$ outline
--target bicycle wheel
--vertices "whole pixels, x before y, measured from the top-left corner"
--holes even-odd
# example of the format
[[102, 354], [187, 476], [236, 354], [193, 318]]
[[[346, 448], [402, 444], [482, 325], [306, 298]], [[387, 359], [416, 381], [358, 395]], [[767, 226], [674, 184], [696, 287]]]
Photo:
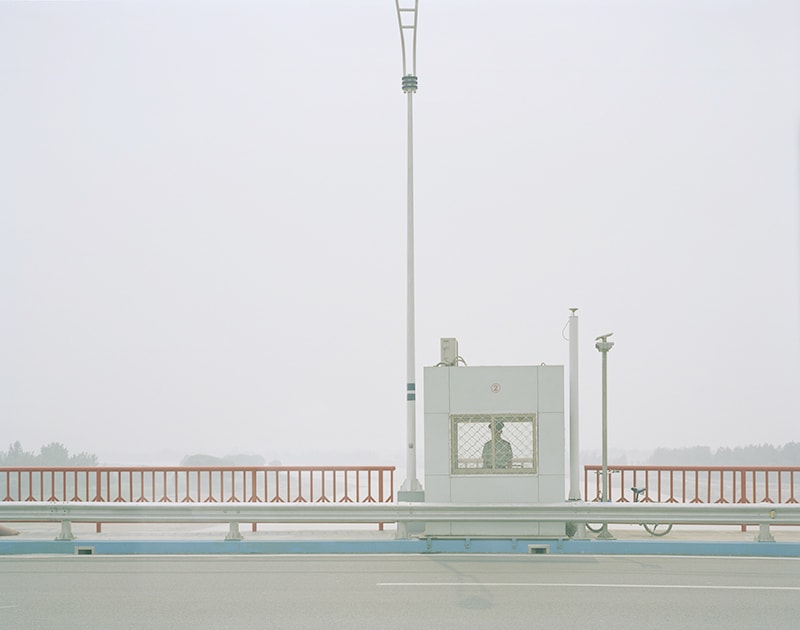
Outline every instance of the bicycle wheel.
[[673, 524], [643, 524], [643, 526], [647, 532], [654, 536], [663, 536], [667, 534], [671, 531]]
[[594, 533], [598, 533], [602, 530], [603, 526], [603, 524], [586, 523], [586, 528], [590, 531]]

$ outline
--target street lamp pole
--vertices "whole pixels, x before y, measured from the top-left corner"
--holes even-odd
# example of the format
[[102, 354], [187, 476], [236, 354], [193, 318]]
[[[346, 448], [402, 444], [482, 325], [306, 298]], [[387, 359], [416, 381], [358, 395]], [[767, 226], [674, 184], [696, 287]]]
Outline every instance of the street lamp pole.
[[[614, 343], [607, 340], [614, 333], [609, 333], [597, 337], [595, 347], [602, 355], [602, 480], [601, 501], [604, 503], [608, 501], [608, 471], [607, 428], [607, 355], [609, 350], [613, 347]], [[613, 538], [607, 527], [607, 523], [603, 523], [602, 528], [597, 538]]]
[[416, 43], [418, 0], [395, 0], [400, 31], [403, 65], [402, 89], [407, 96], [407, 335], [407, 360], [406, 397], [407, 419], [407, 477], [401, 488], [409, 500], [417, 499], [422, 487], [417, 478], [416, 437], [416, 387], [415, 364], [415, 300], [414, 277], [414, 197], [413, 174], [413, 94], [417, 91], [416, 60]]

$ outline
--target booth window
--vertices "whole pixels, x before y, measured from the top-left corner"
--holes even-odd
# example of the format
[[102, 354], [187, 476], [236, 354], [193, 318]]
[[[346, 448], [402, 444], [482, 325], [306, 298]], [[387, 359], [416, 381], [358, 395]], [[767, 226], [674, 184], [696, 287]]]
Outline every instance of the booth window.
[[451, 450], [451, 465], [453, 474], [535, 474], [537, 469], [536, 454], [536, 414], [461, 414], [450, 416]]

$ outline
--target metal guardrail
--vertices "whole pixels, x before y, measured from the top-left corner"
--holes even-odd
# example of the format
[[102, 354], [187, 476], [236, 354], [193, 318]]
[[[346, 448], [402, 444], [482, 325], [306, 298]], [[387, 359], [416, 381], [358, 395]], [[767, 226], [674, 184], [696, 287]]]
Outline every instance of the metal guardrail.
[[[129, 466], [53, 467], [20, 466], [16, 467], [0, 467], [0, 501], [4, 503], [17, 501], [137, 503], [186, 503], [385, 503], [394, 501], [394, 466]], [[98, 520], [95, 527], [98, 534], [102, 529], [102, 520]], [[256, 531], [258, 523], [254, 521], [251, 528]]]
[[[629, 487], [645, 488], [644, 496], [638, 500], [646, 502], [686, 503], [696, 504], [707, 503], [760, 503], [795, 504], [800, 501], [800, 467], [774, 466], [661, 466], [639, 465], [608, 465], [608, 496], [611, 502], [633, 502], [633, 494]], [[601, 496], [602, 480], [602, 467], [598, 465], [585, 465], [584, 470], [584, 499], [599, 501]]]
[[0, 467], [0, 501], [62, 501], [190, 503], [221, 502], [394, 502], [394, 466], [136, 466], [128, 467], [106, 466], [80, 467], [65, 466], [55, 467], [18, 466], [14, 467]]
[[771, 525], [800, 525], [800, 505], [751, 504], [657, 504], [584, 503], [575, 501], [555, 504], [447, 504], [421, 503], [373, 504], [218, 504], [136, 504], [24, 502], [0, 502], [0, 522], [30, 522], [37, 521], [62, 522], [61, 540], [74, 539], [71, 530], [71, 522], [147, 523], [230, 523], [230, 529], [227, 539], [241, 539], [238, 523], [257, 522], [284, 523], [354, 523], [393, 522], [397, 523], [457, 521], [484, 522], [566, 522], [577, 523], [596, 522], [632, 524], [647, 522], [728, 525], [751, 524], [760, 526], [759, 541], [773, 540], [768, 530]]

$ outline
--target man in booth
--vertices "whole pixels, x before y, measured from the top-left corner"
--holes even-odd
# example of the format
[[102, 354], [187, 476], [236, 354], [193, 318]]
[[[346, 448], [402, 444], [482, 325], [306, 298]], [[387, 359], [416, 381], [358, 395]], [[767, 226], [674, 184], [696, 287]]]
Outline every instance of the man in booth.
[[486, 469], [506, 469], [511, 468], [513, 454], [510, 442], [502, 438], [502, 431], [504, 427], [503, 421], [493, 419], [489, 426], [493, 437], [484, 444], [482, 453], [483, 467]]

